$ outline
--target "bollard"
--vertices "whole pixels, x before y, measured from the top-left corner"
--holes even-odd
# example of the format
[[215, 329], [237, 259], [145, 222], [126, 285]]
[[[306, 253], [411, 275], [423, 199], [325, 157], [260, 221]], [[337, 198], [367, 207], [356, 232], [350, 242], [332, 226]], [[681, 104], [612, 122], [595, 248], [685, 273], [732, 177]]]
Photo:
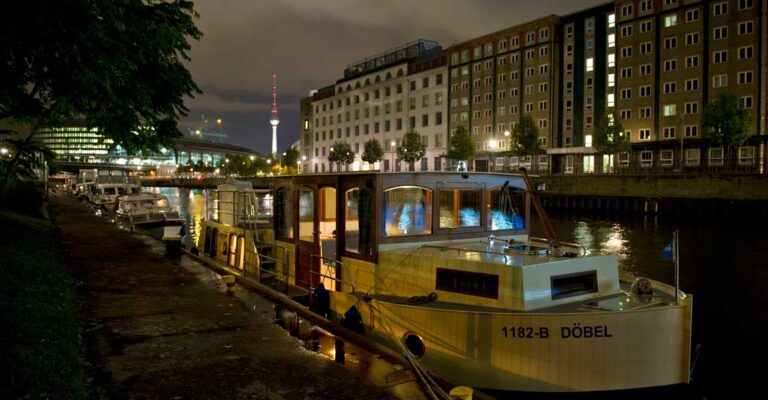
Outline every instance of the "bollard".
[[345, 364], [345, 345], [343, 340], [337, 337], [335, 339], [335, 361], [340, 364], [343, 365]]
[[234, 292], [235, 286], [235, 276], [231, 275], [223, 275], [221, 278], [222, 282], [226, 284], [227, 290], [227, 294], [231, 294]]

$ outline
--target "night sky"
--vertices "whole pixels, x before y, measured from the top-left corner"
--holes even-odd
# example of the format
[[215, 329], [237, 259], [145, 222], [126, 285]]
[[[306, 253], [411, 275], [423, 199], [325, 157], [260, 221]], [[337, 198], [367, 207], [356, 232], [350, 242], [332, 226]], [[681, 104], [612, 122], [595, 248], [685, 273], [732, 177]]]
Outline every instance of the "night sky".
[[195, 7], [200, 16], [196, 23], [204, 36], [200, 41], [192, 43], [190, 70], [194, 80], [205, 93], [185, 102], [190, 111], [180, 124], [180, 130], [203, 127], [203, 115], [211, 127], [219, 117], [230, 143], [247, 147], [263, 154], [269, 153], [271, 145], [271, 128], [268, 121], [271, 107], [272, 73], [278, 74], [278, 104], [280, 119], [278, 130], [278, 150], [282, 152], [299, 137], [299, 101], [311, 90], [330, 85], [342, 76], [345, 67], [356, 61], [417, 39], [435, 40], [444, 47], [550, 14], [563, 15], [609, 2], [605, 0], [423, 0], [417, 1], [395, 0], [196, 0]]

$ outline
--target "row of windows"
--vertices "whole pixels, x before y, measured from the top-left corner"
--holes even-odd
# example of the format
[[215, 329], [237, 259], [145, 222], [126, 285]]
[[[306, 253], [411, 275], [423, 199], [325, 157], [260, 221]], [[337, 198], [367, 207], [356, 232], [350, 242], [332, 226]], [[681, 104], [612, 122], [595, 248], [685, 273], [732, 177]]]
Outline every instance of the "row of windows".
[[[401, 144], [402, 138], [393, 138], [391, 139], [383, 139], [382, 149], [385, 151], [395, 151]], [[314, 153], [316, 157], [323, 156], [327, 156], [331, 148], [323, 146], [314, 148]], [[443, 134], [435, 134], [432, 144], [434, 144], [433, 148], [443, 148]], [[360, 154], [362, 148], [361, 143], [354, 143], [352, 146], [355, 154]], [[427, 148], [430, 148], [430, 144], [429, 135], [422, 135], [421, 139]]]
[[[365, 92], [361, 95], [346, 96], [343, 100], [344, 103], [347, 107], [353, 104], [358, 104], [372, 100], [370, 99], [377, 100], [381, 98], [380, 94], [383, 92], [385, 98], [391, 96], [391, 87], [386, 87], [381, 91], [377, 89], [370, 92]], [[332, 111], [334, 108], [334, 101], [330, 101], [322, 104], [315, 104], [315, 113], [318, 114], [321, 112]], [[442, 104], [443, 92], [436, 92], [434, 94], [436, 106]], [[424, 107], [428, 106], [430, 95], [422, 95], [422, 101]], [[402, 84], [398, 84], [395, 86], [397, 94], [402, 94]], [[342, 105], [342, 99], [340, 98], [335, 101], [337, 108], [341, 109]], [[415, 105], [415, 97], [412, 97], [408, 100]], [[401, 99], [396, 102], [401, 103]], [[389, 102], [384, 105], [387, 106]], [[441, 74], [437, 76], [443, 76]]]
[[[353, 119], [358, 120], [361, 118], [369, 118], [372, 112], [374, 117], [381, 115], [382, 106], [378, 105], [374, 105], [376, 106], [363, 108], [336, 114], [336, 123], [342, 123], [342, 115], [344, 122], [348, 122]], [[333, 115], [329, 116], [315, 117], [315, 126], [334, 125], [334, 120]], [[443, 93], [439, 92], [434, 94], [434, 105], [439, 107], [443, 102]], [[424, 95], [421, 99], [420, 108], [426, 108], [430, 106], [430, 95]], [[409, 110], [413, 110], [417, 109], [417, 102], [415, 97], [410, 97], [408, 103]], [[403, 112], [403, 103], [401, 99], [394, 102], [395, 108], [395, 112]], [[383, 110], [384, 114], [388, 114], [392, 113], [392, 103], [388, 102], [384, 104]], [[309, 127], [305, 125], [305, 130]]]
[[[360, 136], [361, 132], [365, 135], [371, 134], [371, 127], [372, 125], [374, 135], [380, 133], [382, 125], [378, 122], [371, 124], [357, 125], [353, 127], [345, 127], [345, 137]], [[326, 140], [330, 140], [334, 139], [334, 133], [332, 129], [328, 131], [315, 131], [315, 141]], [[421, 123], [420, 127], [428, 127], [430, 126], [428, 113], [421, 116]], [[443, 124], [442, 113], [435, 113], [434, 126], [439, 126]], [[417, 117], [410, 117], [409, 122], [408, 129], [416, 129]], [[396, 119], [394, 124], [395, 130], [403, 130], [403, 119]], [[392, 122], [388, 120], [383, 123], [384, 132], [388, 132], [392, 130]], [[336, 139], [342, 138], [342, 128], [336, 129]]]
[[[520, 47], [520, 36], [513, 36], [513, 37], [502, 39], [496, 42], [497, 52], [503, 52], [509, 49], [516, 49]], [[487, 43], [483, 46], [477, 46], [473, 48], [472, 54], [472, 58], [476, 59], [493, 56], [494, 52], [494, 43]], [[451, 54], [451, 64], [455, 65], [460, 62], [464, 63], [470, 60], [468, 48], [459, 52], [455, 52]], [[538, 41], [548, 41], [550, 38], [550, 31], [547, 26], [538, 30]], [[531, 45], [537, 43], [536, 31], [528, 31], [525, 36], [526, 45]]]
[[[713, 3], [710, 11], [712, 16], [723, 16], [728, 15], [728, 1]], [[623, 18], [634, 16], [634, 5], [630, 3], [622, 6], [620, 10], [620, 13]], [[652, 11], [652, 4], [651, 0], [641, 0], [639, 6], [641, 14], [646, 14]], [[738, 0], [738, 10], [742, 11], [754, 8], [754, 0]], [[696, 21], [698, 18], [699, 9], [697, 8], [686, 11], [686, 22]], [[664, 0], [665, 8], [672, 6], [677, 6], [677, 0]], [[664, 16], [666, 20], [671, 16], [676, 16], [676, 14], [669, 14]], [[667, 27], [674, 26], [674, 24], [666, 25]]]

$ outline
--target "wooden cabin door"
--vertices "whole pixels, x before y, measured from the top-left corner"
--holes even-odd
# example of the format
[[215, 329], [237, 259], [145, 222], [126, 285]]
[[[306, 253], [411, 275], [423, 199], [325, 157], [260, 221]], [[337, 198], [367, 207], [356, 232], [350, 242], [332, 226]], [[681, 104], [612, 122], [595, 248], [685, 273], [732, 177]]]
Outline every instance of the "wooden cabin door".
[[297, 192], [297, 200], [298, 240], [296, 250], [296, 285], [302, 287], [308, 288], [317, 286], [319, 282], [319, 267], [320, 259], [316, 256], [320, 254], [319, 246], [318, 193], [318, 189], [316, 185], [302, 185]]

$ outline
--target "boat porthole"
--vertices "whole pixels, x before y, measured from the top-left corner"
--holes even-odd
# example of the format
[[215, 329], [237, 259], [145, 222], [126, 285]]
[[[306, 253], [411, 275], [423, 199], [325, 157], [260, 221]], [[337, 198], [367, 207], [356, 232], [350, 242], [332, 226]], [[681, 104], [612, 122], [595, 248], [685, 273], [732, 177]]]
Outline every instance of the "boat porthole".
[[409, 332], [404, 335], [403, 340], [406, 350], [410, 356], [416, 358], [420, 358], [424, 356], [425, 352], [425, 347], [422, 338], [416, 334], [411, 332]]

